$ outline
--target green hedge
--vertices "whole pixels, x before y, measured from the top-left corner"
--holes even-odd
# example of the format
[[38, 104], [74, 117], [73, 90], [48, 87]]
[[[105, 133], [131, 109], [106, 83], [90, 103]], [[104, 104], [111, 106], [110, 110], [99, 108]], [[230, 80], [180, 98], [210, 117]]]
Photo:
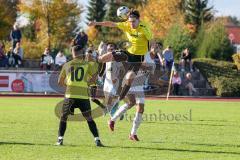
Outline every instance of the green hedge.
[[195, 59], [194, 61], [194, 65], [198, 68], [203, 75], [208, 80], [210, 84], [216, 91], [216, 95], [224, 97], [240, 97], [240, 74], [235, 68], [235, 64], [230, 62], [213, 60], [211, 59]]

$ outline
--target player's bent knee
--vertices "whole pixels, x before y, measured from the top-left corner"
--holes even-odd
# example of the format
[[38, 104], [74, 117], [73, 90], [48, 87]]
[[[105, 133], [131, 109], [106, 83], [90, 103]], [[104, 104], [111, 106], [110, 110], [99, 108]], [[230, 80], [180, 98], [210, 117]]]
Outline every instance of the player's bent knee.
[[113, 59], [118, 62], [128, 61], [126, 60], [128, 60], [128, 56], [126, 55], [124, 51], [115, 51], [117, 52], [112, 52]]

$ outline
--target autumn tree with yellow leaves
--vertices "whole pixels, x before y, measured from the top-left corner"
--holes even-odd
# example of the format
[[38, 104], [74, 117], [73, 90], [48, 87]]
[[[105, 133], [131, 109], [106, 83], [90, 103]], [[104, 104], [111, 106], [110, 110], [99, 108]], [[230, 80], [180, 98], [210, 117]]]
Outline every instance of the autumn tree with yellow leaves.
[[180, 25], [184, 25], [184, 17], [181, 11], [181, 0], [149, 0], [147, 4], [142, 8], [139, 8], [141, 15], [142, 18], [150, 24], [155, 38], [162, 39], [164, 39], [172, 25], [177, 23]]
[[8, 37], [12, 28], [12, 27], [16, 20], [17, 14], [17, 8], [18, 0], [14, 0], [8, 1], [4, 0], [0, 0], [0, 32], [0, 39], [2, 40], [6, 40]]
[[[27, 16], [33, 25], [35, 37], [34, 41], [28, 39], [28, 37], [25, 37], [26, 44], [30, 45], [31, 47], [28, 52], [35, 55], [30, 56], [31, 58], [38, 57], [42, 54], [39, 50], [43, 50], [45, 47], [62, 49], [68, 46], [68, 44], [73, 36], [74, 32], [77, 28], [80, 21], [80, 16], [83, 11], [83, 7], [78, 4], [76, 0], [25, 0], [18, 6], [21, 14], [27, 15]], [[28, 50], [27, 45], [24, 50]], [[38, 53], [31, 53], [33, 52], [37, 52], [38, 49]]]

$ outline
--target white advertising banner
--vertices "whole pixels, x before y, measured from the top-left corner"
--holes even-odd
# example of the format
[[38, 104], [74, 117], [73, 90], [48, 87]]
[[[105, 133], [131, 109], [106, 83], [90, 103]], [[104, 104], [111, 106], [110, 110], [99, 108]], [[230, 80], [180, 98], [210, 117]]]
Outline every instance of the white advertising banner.
[[42, 93], [49, 92], [53, 93], [57, 92], [55, 91], [51, 88], [49, 83], [50, 73], [44, 72], [21, 72], [21, 71], [9, 73], [0, 71], [0, 92], [13, 92], [32, 93]]

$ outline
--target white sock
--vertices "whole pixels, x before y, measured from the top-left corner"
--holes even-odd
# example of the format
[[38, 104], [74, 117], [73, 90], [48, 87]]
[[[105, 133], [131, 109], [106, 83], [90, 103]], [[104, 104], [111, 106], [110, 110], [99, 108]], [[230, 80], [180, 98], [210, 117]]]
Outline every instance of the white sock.
[[59, 140], [64, 138], [61, 136], [58, 137]]
[[112, 118], [111, 116], [111, 120], [114, 121], [115, 121], [123, 114], [128, 110], [128, 104], [126, 103], [121, 106], [119, 108], [113, 116]]
[[100, 140], [100, 138], [98, 137], [93, 138], [96, 140], [94, 141]]
[[137, 130], [139, 127], [142, 121], [142, 113], [136, 112], [135, 117], [133, 121], [133, 127], [132, 125], [131, 135], [136, 135], [137, 134]]

